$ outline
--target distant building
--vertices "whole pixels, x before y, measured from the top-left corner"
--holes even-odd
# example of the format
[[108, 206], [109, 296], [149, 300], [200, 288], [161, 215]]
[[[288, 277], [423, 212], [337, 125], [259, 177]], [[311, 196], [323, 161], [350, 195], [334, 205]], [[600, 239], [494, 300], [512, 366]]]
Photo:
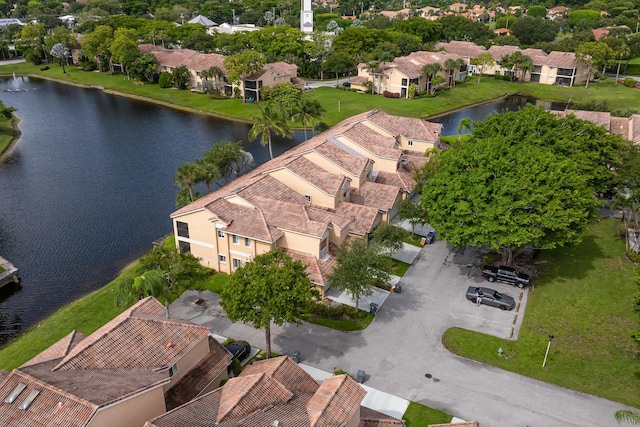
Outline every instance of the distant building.
[[27, 25], [24, 23], [16, 18], [4, 18], [0, 19], [0, 28], [5, 28], [11, 25], [18, 25], [22, 26]]
[[300, 29], [303, 33], [308, 34], [313, 34], [313, 14], [311, 0], [301, 0], [300, 25]]

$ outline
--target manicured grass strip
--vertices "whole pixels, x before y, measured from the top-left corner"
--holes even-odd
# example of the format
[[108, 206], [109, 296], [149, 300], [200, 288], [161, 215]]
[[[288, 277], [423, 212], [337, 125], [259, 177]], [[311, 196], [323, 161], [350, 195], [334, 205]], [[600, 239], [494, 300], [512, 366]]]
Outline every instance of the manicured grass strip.
[[374, 320], [374, 315], [370, 313], [366, 313], [362, 319], [352, 320], [335, 319], [315, 317], [313, 316], [304, 316], [303, 319], [308, 322], [311, 323], [342, 331], [351, 331], [362, 330], [369, 326], [369, 324]]
[[21, 365], [65, 336], [75, 329], [87, 335], [93, 332], [111, 320], [122, 312], [122, 308], [117, 308], [115, 304], [115, 289], [120, 278], [135, 277], [140, 274], [138, 264], [126, 270], [121, 276], [104, 287], [64, 307], [37, 325], [33, 327], [11, 344], [0, 351], [0, 369], [11, 370]]
[[[350, 116], [373, 109], [381, 109], [390, 114], [411, 117], [428, 117], [512, 94], [521, 94], [535, 97], [541, 100], [567, 102], [570, 98], [574, 103], [599, 102], [606, 100], [610, 109], [637, 108], [637, 90], [619, 85], [615, 88], [613, 79], [590, 83], [588, 90], [582, 85], [571, 88], [533, 83], [508, 82], [484, 76], [478, 84], [476, 79], [471, 79], [464, 83], [458, 84], [452, 89], [439, 92], [436, 97], [426, 97], [413, 100], [387, 98], [327, 87], [321, 87], [305, 93], [304, 97], [318, 100], [322, 104], [326, 111], [321, 120], [331, 126]], [[24, 63], [0, 66], [0, 75], [11, 76], [14, 71], [17, 75], [32, 74], [76, 84], [103, 87], [108, 90], [130, 95], [145, 97], [177, 107], [183, 107], [192, 111], [205, 112], [248, 121], [258, 108], [257, 103], [243, 103], [239, 100], [214, 100], [206, 95], [171, 89], [161, 89], [156, 85], [135, 85], [123, 75], [110, 75], [106, 73], [84, 72], [74, 67], [68, 67], [66, 75], [62, 73], [62, 69], [53, 64], [49, 70], [41, 71], [39, 67]]]
[[392, 259], [393, 266], [394, 266], [391, 272], [391, 274], [401, 277], [405, 276], [404, 275], [411, 265], [398, 260]]
[[14, 132], [11, 119], [0, 118], [0, 153], [4, 152], [7, 148], [11, 142], [14, 136]]
[[444, 424], [448, 423], [453, 419], [452, 415], [446, 413], [415, 402], [410, 402], [405, 413], [402, 418], [406, 423], [406, 427], [426, 427], [432, 424]]
[[[640, 408], [640, 394], [638, 390], [638, 373], [640, 369], [640, 360], [638, 348], [629, 336], [637, 327], [637, 315], [633, 312], [632, 299], [638, 289], [634, 266], [624, 256], [625, 241], [616, 237], [617, 220], [607, 219], [591, 225], [580, 245], [544, 252], [538, 267], [542, 274], [534, 283], [534, 287], [530, 294], [518, 340], [509, 341], [457, 328], [449, 329], [443, 337], [443, 343], [451, 351], [459, 355], [548, 382]], [[542, 368], [549, 333], [554, 335], [546, 367]], [[503, 348], [504, 354], [498, 355], [498, 348]]]

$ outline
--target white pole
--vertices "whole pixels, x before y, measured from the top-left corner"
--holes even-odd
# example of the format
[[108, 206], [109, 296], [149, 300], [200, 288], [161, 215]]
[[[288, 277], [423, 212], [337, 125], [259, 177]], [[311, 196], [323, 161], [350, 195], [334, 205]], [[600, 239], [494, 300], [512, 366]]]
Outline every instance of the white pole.
[[341, 108], [340, 102], [342, 101], [338, 100], [338, 112], [340, 112], [340, 106]]
[[542, 367], [544, 368], [546, 364], [547, 358], [549, 352], [551, 341], [550, 339], [548, 342], [548, 343], [544, 359]]

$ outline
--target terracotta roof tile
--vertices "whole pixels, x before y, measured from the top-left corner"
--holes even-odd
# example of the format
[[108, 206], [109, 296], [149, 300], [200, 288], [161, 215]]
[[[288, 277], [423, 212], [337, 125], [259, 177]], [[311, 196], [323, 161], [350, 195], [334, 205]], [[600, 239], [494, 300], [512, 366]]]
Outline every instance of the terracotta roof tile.
[[311, 427], [327, 427], [339, 425], [346, 425], [352, 418], [355, 411], [359, 409], [360, 404], [366, 395], [366, 391], [347, 375], [339, 375], [326, 378], [306, 405]]
[[512, 54], [516, 51], [520, 51], [520, 48], [516, 46], [512, 46], [506, 45], [501, 46], [493, 45], [488, 50], [492, 55], [495, 61], [497, 62], [501, 60], [503, 56]]
[[319, 385], [309, 374], [298, 366], [291, 358], [285, 356], [281, 356], [256, 363], [250, 364], [242, 372], [241, 376], [263, 373], [267, 374], [272, 377], [293, 392], [314, 393], [317, 389]]
[[575, 53], [571, 52], [565, 52], [553, 51], [541, 62], [546, 65], [561, 68], [578, 68], [578, 63], [576, 60]]
[[437, 49], [443, 49], [447, 52], [456, 54], [464, 58], [474, 58], [487, 51], [484, 47], [476, 45], [475, 43], [466, 41], [451, 41], [449, 42], [441, 42], [436, 44], [435, 47]]
[[24, 367], [61, 358], [67, 355], [71, 349], [87, 336], [74, 330], [69, 334], [21, 366]]
[[66, 355], [53, 370], [94, 369], [141, 368], [155, 367], [159, 369], [169, 367], [205, 337], [209, 332], [209, 328], [187, 322], [183, 322], [155, 317], [136, 317], [131, 314], [140, 306], [148, 304], [147, 300], [142, 300], [83, 340]]
[[226, 199], [218, 199], [206, 206], [206, 209], [213, 214], [214, 218], [218, 218], [228, 225], [221, 229], [230, 233], [268, 242], [273, 242], [282, 236], [281, 232], [268, 224], [263, 212], [255, 206], [247, 206], [236, 203], [232, 203]]
[[380, 110], [368, 117], [368, 120], [397, 135], [401, 135], [409, 139], [412, 139], [436, 143], [439, 139], [439, 133], [441, 132], [443, 125], [439, 123], [435, 123], [420, 119], [397, 116], [390, 115]]
[[373, 207], [375, 207], [379, 209], [388, 210], [392, 209], [395, 204], [400, 188], [395, 186], [371, 182], [365, 182], [358, 188], [351, 189], [351, 194], [350, 201], [355, 204]]
[[633, 114], [630, 119], [630, 128], [629, 135], [628, 139], [635, 143], [636, 143], [640, 142], [640, 114]]
[[366, 393], [354, 380], [346, 376], [332, 377], [319, 386], [297, 365], [288, 357], [284, 356], [280, 358], [257, 362], [247, 367], [240, 377], [232, 379], [219, 389], [200, 397], [145, 424], [145, 427], [258, 427], [273, 426], [276, 420], [286, 427], [306, 427], [319, 426], [346, 427], [353, 417], [363, 413], [368, 427], [400, 427], [404, 424], [399, 419], [397, 424], [392, 418], [374, 411], [362, 408], [360, 404]]
[[378, 209], [374, 207], [365, 206], [348, 202], [340, 202], [337, 206], [335, 211], [340, 215], [351, 219], [350, 228], [349, 227], [350, 232], [360, 235], [365, 235], [372, 232], [375, 227], [380, 221], [380, 215]]
[[334, 257], [329, 257], [325, 260], [319, 259], [313, 255], [306, 253], [289, 249], [283, 249], [289, 256], [295, 260], [299, 260], [306, 265], [306, 271], [311, 282], [321, 286], [325, 286], [328, 280], [328, 277], [333, 271], [337, 265]]
[[280, 383], [264, 374], [246, 375], [230, 379], [223, 388], [216, 420], [219, 424], [227, 417], [231, 418], [244, 417], [263, 407], [273, 405], [286, 403], [293, 397], [293, 393], [287, 389]]
[[165, 393], [165, 400], [167, 411], [175, 408], [193, 399], [213, 381], [221, 372], [225, 372], [233, 357], [219, 342], [209, 336], [209, 346], [210, 352], [190, 371]]
[[208, 70], [212, 66], [219, 67], [225, 76], [228, 72], [224, 66], [224, 56], [222, 55], [213, 53], [209, 54], [200, 53], [190, 49], [182, 49], [178, 50], [164, 49], [160, 46], [154, 46], [150, 44], [138, 45], [139, 50], [143, 53], [150, 53], [154, 55], [159, 66], [168, 67], [186, 66], [189, 70], [200, 71]]
[[360, 175], [369, 163], [369, 159], [360, 155], [355, 155], [343, 149], [332, 142], [327, 141], [316, 147], [314, 151], [346, 171], [347, 171], [353, 175]]
[[366, 125], [359, 123], [342, 133], [342, 135], [351, 141], [377, 156], [393, 159], [399, 158], [402, 150], [395, 148], [396, 142], [395, 138], [391, 137], [385, 137], [376, 133]]
[[288, 170], [310, 183], [327, 194], [332, 195], [336, 195], [344, 183], [345, 175], [338, 175], [328, 172], [306, 158], [301, 156], [287, 163], [284, 167]]
[[455, 60], [462, 58], [459, 55], [442, 51], [436, 52], [420, 51], [416, 51], [404, 57], [399, 57], [394, 60], [393, 63], [382, 63], [389, 68], [394, 68], [409, 78], [420, 78], [423, 74], [422, 69], [426, 64], [439, 63], [444, 69], [444, 65], [448, 58]]
[[[48, 385], [28, 375], [16, 370], [0, 384], [0, 395], [2, 399], [0, 403], [0, 425], [4, 426], [19, 427], [81, 427], [87, 424], [96, 410], [97, 406]], [[13, 403], [9, 404], [3, 400], [20, 382], [27, 386]], [[26, 411], [18, 408], [20, 404], [32, 390], [39, 390], [40, 393]]]

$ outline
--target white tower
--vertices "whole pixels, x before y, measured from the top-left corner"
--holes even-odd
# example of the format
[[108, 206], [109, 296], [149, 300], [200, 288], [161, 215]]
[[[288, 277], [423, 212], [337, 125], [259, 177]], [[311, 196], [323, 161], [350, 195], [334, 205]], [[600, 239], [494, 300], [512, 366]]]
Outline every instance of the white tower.
[[301, 0], [300, 26], [300, 30], [305, 33], [309, 34], [313, 33], [313, 15], [311, 3], [311, 0]]

